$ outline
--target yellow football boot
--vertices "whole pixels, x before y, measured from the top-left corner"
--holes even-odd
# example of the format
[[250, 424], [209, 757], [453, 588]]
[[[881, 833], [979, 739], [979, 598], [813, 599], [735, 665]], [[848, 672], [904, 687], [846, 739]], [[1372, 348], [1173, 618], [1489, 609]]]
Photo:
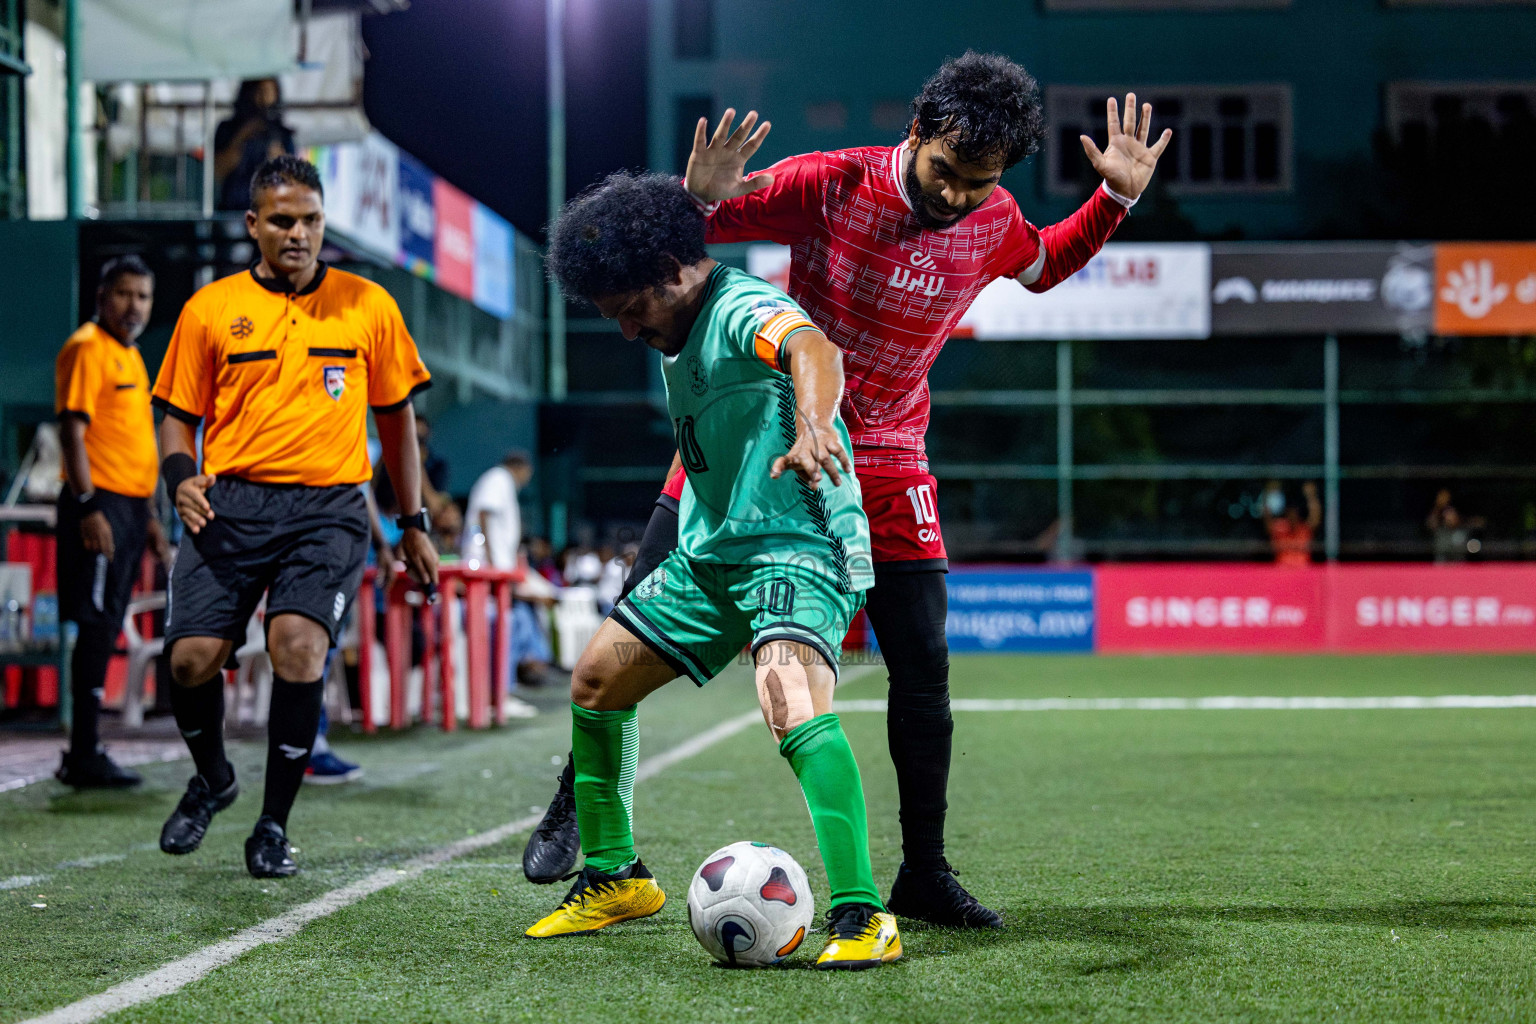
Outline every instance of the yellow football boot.
[[661, 911], [666, 898], [650, 872], [637, 861], [623, 878], [605, 874], [589, 867], [583, 870], [558, 908], [526, 930], [525, 935], [531, 938], [542, 938], [589, 934], [619, 922], [647, 917]]
[[891, 962], [902, 956], [902, 949], [895, 916], [869, 904], [847, 904], [834, 908], [828, 915], [829, 940], [814, 965], [817, 970], [860, 970]]

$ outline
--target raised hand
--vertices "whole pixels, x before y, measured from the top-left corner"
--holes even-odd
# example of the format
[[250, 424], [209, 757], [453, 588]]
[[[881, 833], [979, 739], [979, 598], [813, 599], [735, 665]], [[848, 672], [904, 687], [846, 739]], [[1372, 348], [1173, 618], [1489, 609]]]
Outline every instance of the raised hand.
[[739, 127], [732, 131], [736, 110], [728, 107], [712, 137], [707, 133], [707, 118], [701, 118], [696, 126], [694, 145], [688, 161], [684, 182], [689, 191], [703, 202], [712, 203], [747, 194], [772, 184], [773, 174], [760, 174], [749, 180], [745, 177], [745, 165], [761, 146], [771, 128], [771, 123], [765, 121], [753, 131], [758, 119], [757, 111], [749, 111]]
[[1128, 93], [1125, 102], [1125, 113], [1122, 121], [1115, 97], [1107, 99], [1108, 142], [1102, 152], [1088, 135], [1079, 136], [1084, 150], [1093, 166], [1111, 190], [1130, 199], [1138, 198], [1149, 182], [1159, 158], [1171, 140], [1172, 129], [1165, 129], [1154, 145], [1147, 146], [1152, 110], [1151, 103], [1142, 103], [1139, 127], [1137, 123], [1135, 93]]

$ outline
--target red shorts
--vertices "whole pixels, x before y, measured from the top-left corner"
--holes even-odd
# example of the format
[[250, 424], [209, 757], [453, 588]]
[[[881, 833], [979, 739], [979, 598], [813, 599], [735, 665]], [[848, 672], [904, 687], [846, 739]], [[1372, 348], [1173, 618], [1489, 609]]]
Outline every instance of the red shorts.
[[875, 563], [947, 560], [947, 554], [942, 538], [936, 503], [936, 481], [932, 475], [921, 471], [912, 471], [898, 475], [860, 475], [864, 509], [870, 524], [872, 553]]
[[[879, 476], [860, 475], [864, 509], [870, 524], [872, 555], [875, 563], [947, 560], [937, 513], [935, 477], [924, 472], [913, 471], [899, 475]], [[680, 471], [668, 480], [663, 493], [679, 501], [687, 475]]]

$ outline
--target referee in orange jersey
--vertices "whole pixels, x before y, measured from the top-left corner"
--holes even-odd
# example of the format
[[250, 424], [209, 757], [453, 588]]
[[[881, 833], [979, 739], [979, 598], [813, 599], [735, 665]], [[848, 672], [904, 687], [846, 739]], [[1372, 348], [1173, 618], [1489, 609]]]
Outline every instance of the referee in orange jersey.
[[75, 788], [125, 787], [140, 783], [140, 775], [116, 764], [99, 746], [98, 723], [101, 691], [148, 537], [153, 539], [157, 554], [164, 557], [165, 540], [150, 510], [158, 479], [156, 442], [147, 371], [136, 341], [148, 322], [153, 302], [154, 277], [149, 267], [135, 255], [110, 260], [102, 269], [97, 295], [97, 315], [70, 337], [56, 359], [56, 410], [59, 420], [65, 484], [58, 501], [57, 547], [60, 619], [76, 623], [78, 632], [71, 664], [73, 705], [70, 746], [55, 777]]
[[[325, 662], [361, 581], [370, 528], [362, 484], [372, 476], [366, 448], [366, 411], [373, 408], [385, 464], [402, 509], [400, 556], [418, 582], [436, 584], [437, 562], [421, 503], [420, 462], [411, 397], [431, 382], [394, 300], [378, 285], [318, 261], [324, 228], [321, 181], [313, 164], [285, 155], [265, 163], [254, 176], [246, 225], [261, 255], [253, 268], [200, 288], [183, 309], [155, 386], [153, 401], [167, 413], [161, 425], [162, 474], [190, 536], [172, 570], [166, 619], [174, 714], [198, 769], [161, 833], [161, 850], [176, 855], [197, 850], [214, 814], [233, 803], [239, 788], [222, 746], [223, 688], [217, 680], [265, 592], [266, 636], [274, 673], [262, 811], [245, 848], [247, 868], [254, 877], [286, 877], [297, 872], [287, 837], [287, 818], [305, 773], [321, 713]], [[201, 470], [194, 459], [198, 424], [204, 428]]]

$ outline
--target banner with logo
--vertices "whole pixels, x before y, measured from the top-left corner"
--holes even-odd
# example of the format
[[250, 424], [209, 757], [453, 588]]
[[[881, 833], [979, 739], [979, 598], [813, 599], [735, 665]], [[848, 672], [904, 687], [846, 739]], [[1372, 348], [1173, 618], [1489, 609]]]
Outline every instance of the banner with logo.
[[1343, 333], [1379, 333], [1426, 332], [1431, 329], [1434, 311], [1434, 247], [1396, 243], [1299, 243], [1262, 245], [1217, 244], [1212, 246], [1211, 328], [1214, 334]]
[[510, 224], [477, 202], [472, 209], [471, 225], [474, 247], [472, 301], [487, 312], [501, 319], [508, 319], [513, 311], [513, 232]]
[[360, 142], [310, 148], [307, 155], [320, 169], [328, 221], [351, 244], [429, 280], [502, 320], [511, 316], [514, 309], [514, 228], [494, 212], [440, 178], [375, 132]]
[[397, 262], [408, 271], [431, 280], [434, 272], [435, 222], [435, 208], [433, 196], [434, 175], [408, 153], [400, 152], [398, 179], [400, 214], [400, 244]]
[[1104, 652], [1465, 652], [1536, 651], [1536, 565], [1341, 565], [1291, 569], [1257, 565], [1149, 565], [1105, 566], [1094, 570], [1096, 650]]
[[1536, 333], [1536, 243], [1463, 243], [1437, 245], [1435, 253], [1435, 279], [1437, 284], [1435, 311], [1435, 332], [1448, 335], [1492, 335]]
[[[1081, 338], [1204, 338], [1210, 335], [1209, 275], [1210, 247], [1204, 244], [1140, 244], [1111, 242], [1080, 271], [1048, 292], [1035, 294], [1010, 279], [997, 279], [982, 291], [954, 331], [955, 336], [994, 340]], [[747, 271], [787, 291], [791, 253], [789, 246], [756, 243], [747, 249]]]
[[998, 570], [954, 567], [947, 577], [949, 609], [946, 630], [952, 652], [1091, 652], [1094, 647], [1094, 580], [1090, 571]]
[[959, 324], [954, 334], [986, 340], [1158, 338], [1177, 339], [1205, 338], [1211, 334], [1209, 287], [1212, 248], [1202, 243], [1110, 243], [1080, 271], [1045, 293], [1032, 293], [1011, 279], [998, 279], [983, 290]]
[[1536, 651], [1536, 566], [1483, 564], [1450, 566], [1340, 566], [1327, 570], [1330, 577], [1330, 649], [1343, 651], [1403, 652], [1456, 651]]
[[1322, 571], [1254, 565], [1129, 565], [1101, 567], [1095, 571], [1097, 650], [1107, 652], [1269, 652], [1321, 650], [1325, 637], [1326, 605]]
[[315, 151], [315, 162], [321, 175], [327, 224], [345, 234], [353, 242], [379, 257], [394, 263], [400, 247], [400, 223], [398, 199], [398, 149], [375, 132], [360, 142], [323, 147]]
[[442, 178], [436, 178], [433, 184], [435, 215], [434, 256], [435, 282], [445, 290], [471, 302], [474, 298], [474, 255], [473, 216], [474, 200]]

